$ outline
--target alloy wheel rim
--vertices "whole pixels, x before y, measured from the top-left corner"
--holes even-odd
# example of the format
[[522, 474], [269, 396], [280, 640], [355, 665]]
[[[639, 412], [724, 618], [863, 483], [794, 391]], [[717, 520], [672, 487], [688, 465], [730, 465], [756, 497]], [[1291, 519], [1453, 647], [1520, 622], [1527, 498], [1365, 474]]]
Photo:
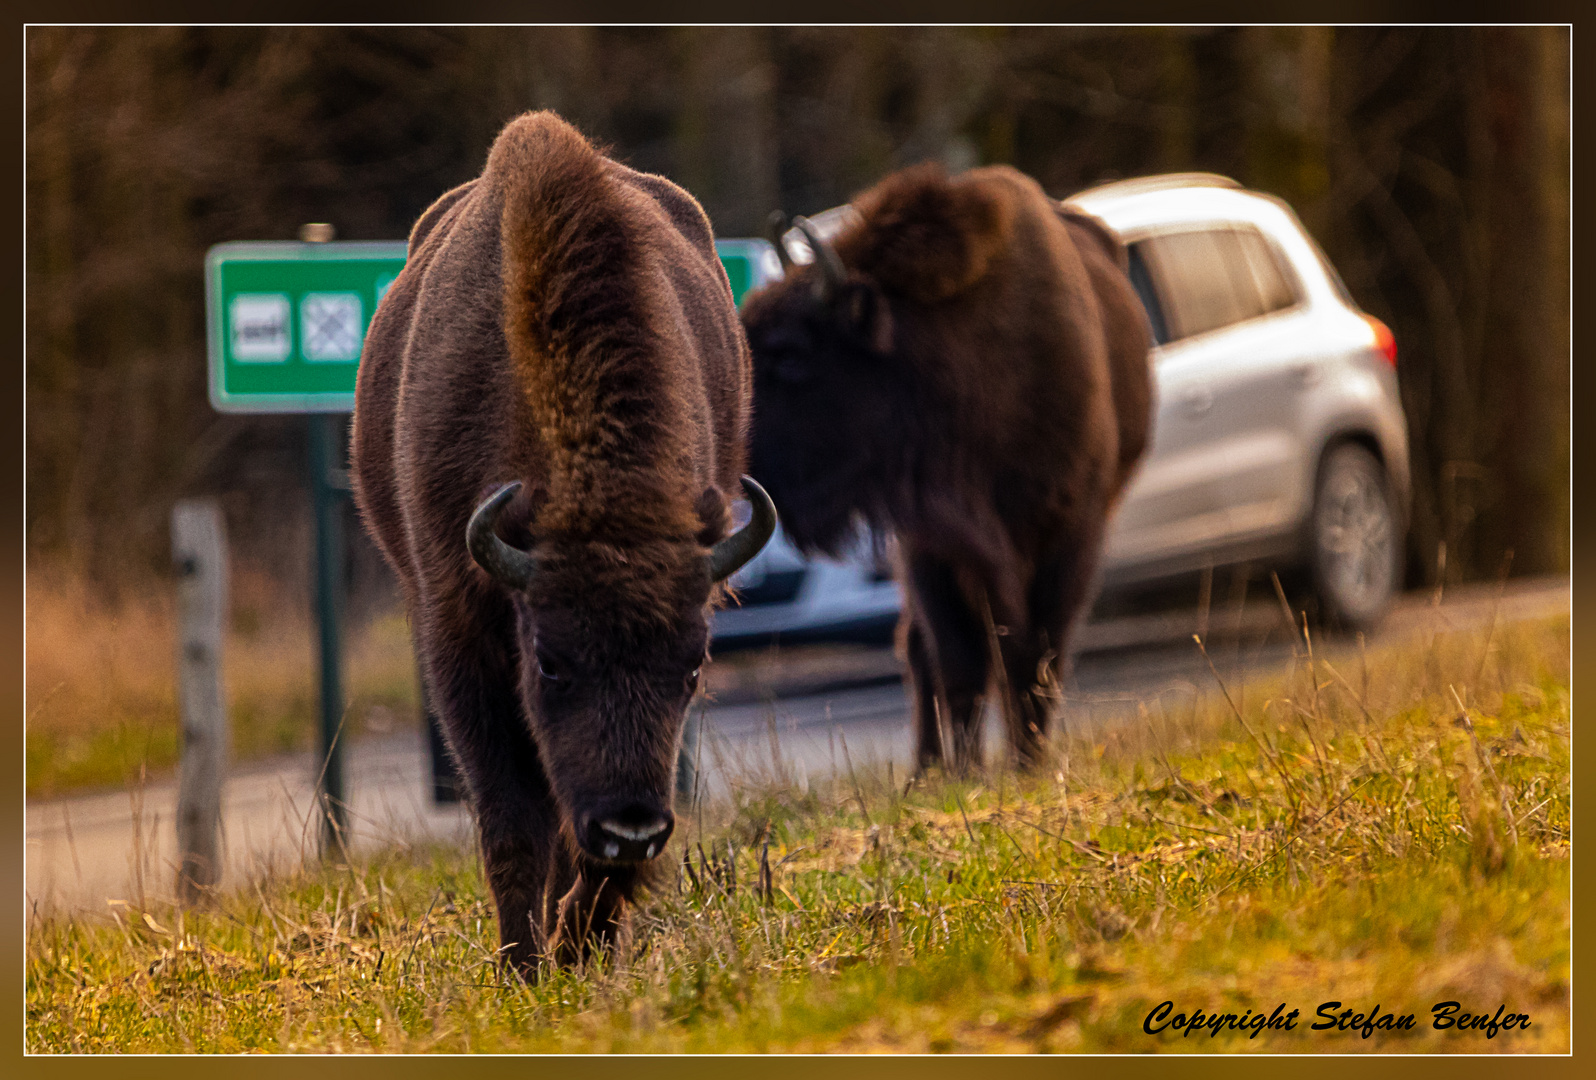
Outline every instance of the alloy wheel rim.
[[1380, 602], [1392, 587], [1394, 554], [1392, 547], [1395, 530], [1390, 508], [1379, 479], [1363, 469], [1338, 470], [1325, 488], [1320, 519], [1319, 540], [1326, 583], [1342, 605], [1355, 611]]

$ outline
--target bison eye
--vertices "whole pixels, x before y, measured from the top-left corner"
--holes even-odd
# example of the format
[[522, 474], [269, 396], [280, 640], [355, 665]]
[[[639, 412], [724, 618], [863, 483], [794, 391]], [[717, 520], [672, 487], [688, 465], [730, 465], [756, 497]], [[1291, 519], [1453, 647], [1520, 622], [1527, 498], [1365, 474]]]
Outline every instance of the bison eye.
[[542, 650], [537, 650], [534, 655], [538, 676], [547, 683], [560, 683], [567, 682], [569, 674], [568, 668], [550, 654]]
[[789, 383], [800, 384], [808, 381], [814, 377], [813, 369], [805, 357], [794, 355], [778, 357], [773, 367], [773, 373], [778, 380]]

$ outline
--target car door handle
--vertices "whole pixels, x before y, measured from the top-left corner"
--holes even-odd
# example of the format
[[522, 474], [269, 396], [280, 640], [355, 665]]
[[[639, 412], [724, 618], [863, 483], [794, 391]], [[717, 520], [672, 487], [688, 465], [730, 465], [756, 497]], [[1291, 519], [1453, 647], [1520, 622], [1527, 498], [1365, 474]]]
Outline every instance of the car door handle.
[[1190, 416], [1201, 416], [1207, 413], [1213, 406], [1214, 398], [1212, 390], [1206, 387], [1194, 387], [1183, 392], [1180, 398], [1180, 404], [1183, 412]]
[[1305, 364], [1292, 369], [1299, 386], [1303, 388], [1309, 388], [1318, 384], [1323, 379], [1323, 372], [1321, 366], [1317, 364]]

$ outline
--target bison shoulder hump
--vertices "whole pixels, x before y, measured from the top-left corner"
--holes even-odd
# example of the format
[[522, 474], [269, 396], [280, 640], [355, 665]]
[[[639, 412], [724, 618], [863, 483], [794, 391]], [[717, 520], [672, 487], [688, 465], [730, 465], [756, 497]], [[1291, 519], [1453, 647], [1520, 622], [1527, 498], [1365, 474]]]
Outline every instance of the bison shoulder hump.
[[595, 202], [603, 202], [606, 185], [606, 158], [578, 130], [553, 112], [542, 111], [523, 114], [505, 126], [490, 151], [484, 177], [502, 194], [510, 217], [532, 216], [556, 223], [583, 213]]
[[475, 178], [452, 189], [441, 196], [423, 213], [412, 228], [408, 241], [408, 255], [412, 258], [438, 226], [446, 219], [459, 203], [471, 193], [479, 182]]
[[645, 193], [659, 206], [674, 228], [695, 247], [710, 254], [714, 252], [713, 230], [708, 218], [700, 205], [689, 193], [667, 178], [653, 174], [638, 172], [616, 163], [613, 167], [629, 183]]
[[846, 262], [871, 278], [885, 290], [927, 304], [945, 301], [972, 287], [984, 277], [993, 259], [1008, 246], [1015, 219], [1015, 194], [1005, 185], [984, 179], [948, 177], [940, 165], [928, 164], [901, 170], [864, 194], [858, 202], [861, 223], [838, 241], [838, 250]]
[[1101, 219], [1078, 208], [1062, 204], [1058, 209], [1061, 218], [1077, 242], [1086, 239], [1097, 245], [1110, 260], [1124, 272], [1128, 267], [1128, 254], [1123, 242]]

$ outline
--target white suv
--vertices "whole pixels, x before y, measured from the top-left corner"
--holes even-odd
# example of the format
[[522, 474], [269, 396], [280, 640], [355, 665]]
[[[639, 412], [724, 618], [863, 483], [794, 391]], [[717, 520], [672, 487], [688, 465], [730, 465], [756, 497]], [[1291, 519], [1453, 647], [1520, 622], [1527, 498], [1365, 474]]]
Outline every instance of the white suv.
[[1076, 195], [1067, 203], [1104, 221], [1128, 246], [1130, 277], [1147, 310], [1156, 342], [1152, 353], [1157, 411], [1150, 448], [1110, 527], [1102, 567], [1106, 590], [1214, 565], [1248, 562], [1285, 569], [1305, 569], [1325, 615], [1353, 628], [1377, 622], [1399, 586], [1409, 492], [1409, 442], [1397, 388], [1395, 343], [1385, 325], [1360, 311], [1329, 263], [1287, 204], [1212, 174], [1178, 174], [1108, 184]]
[[[1101, 579], [1110, 593], [1228, 563], [1305, 572], [1324, 616], [1351, 628], [1376, 623], [1399, 586], [1409, 495], [1409, 443], [1397, 388], [1395, 343], [1385, 325], [1360, 311], [1330, 264], [1286, 203], [1213, 174], [1174, 174], [1107, 184], [1076, 195], [1066, 204], [1100, 218], [1126, 242], [1130, 277], [1147, 310], [1156, 343], [1151, 353], [1157, 409], [1150, 449], [1121, 502], [1106, 541]], [[739, 574], [744, 606], [716, 614], [717, 640], [883, 625], [897, 609], [897, 595], [869, 541], [843, 561], [806, 560], [779, 536]], [[852, 208], [839, 207], [809, 219], [829, 238], [846, 224]], [[782, 238], [796, 262], [810, 259], [803, 235], [794, 231]], [[773, 249], [762, 263], [762, 281], [780, 274]]]

